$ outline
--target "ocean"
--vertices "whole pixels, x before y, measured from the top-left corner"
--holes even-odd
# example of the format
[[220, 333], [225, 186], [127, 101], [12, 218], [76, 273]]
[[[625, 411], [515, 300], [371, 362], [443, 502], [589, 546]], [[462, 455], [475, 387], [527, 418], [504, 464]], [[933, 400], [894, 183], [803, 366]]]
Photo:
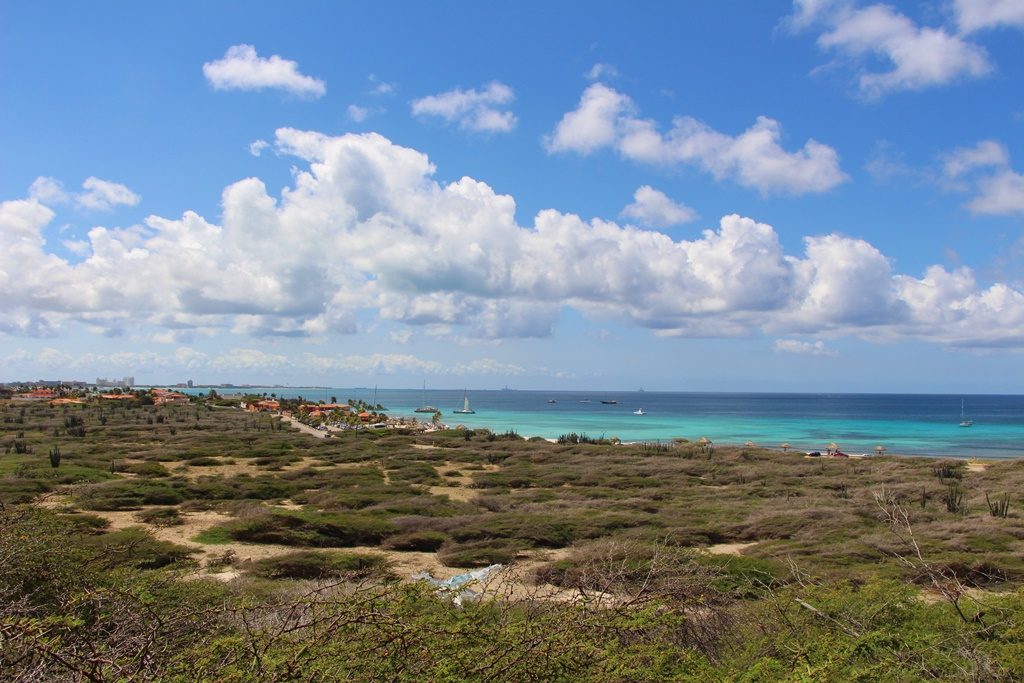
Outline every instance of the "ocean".
[[[554, 438], [572, 432], [593, 437], [616, 437], [626, 442], [708, 438], [718, 444], [754, 444], [775, 448], [787, 442], [795, 449], [825, 451], [827, 445], [835, 441], [846, 454], [872, 453], [881, 444], [889, 454], [992, 458], [1024, 458], [1024, 395], [979, 395], [813, 394], [630, 392], [576, 392], [509, 390], [469, 390], [468, 396], [475, 415], [458, 415], [451, 412], [462, 407], [463, 390], [376, 390], [376, 399], [391, 416], [431, 417], [412, 412], [425, 401], [441, 410], [443, 422], [451, 426], [486, 427], [497, 432], [512, 430], [521, 435]], [[327, 401], [374, 400], [374, 388], [291, 388], [249, 387], [243, 391]], [[961, 399], [973, 426], [960, 428]], [[221, 389], [221, 393], [238, 392], [242, 389]], [[647, 413], [641, 416], [633, 414], [639, 408]]]

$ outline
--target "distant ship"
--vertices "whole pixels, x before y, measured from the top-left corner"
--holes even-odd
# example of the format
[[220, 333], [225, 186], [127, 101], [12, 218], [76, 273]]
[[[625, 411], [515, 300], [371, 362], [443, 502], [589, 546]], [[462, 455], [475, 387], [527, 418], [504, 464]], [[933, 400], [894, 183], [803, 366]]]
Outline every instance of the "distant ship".
[[475, 411], [470, 408], [470, 405], [466, 391], [464, 389], [464, 397], [463, 408], [451, 411], [456, 414], [475, 414]]
[[553, 399], [549, 399], [546, 403], [553, 404], [557, 403], [557, 400]]
[[427, 404], [426, 399], [426, 386], [424, 380], [423, 389], [423, 401], [421, 406], [414, 409], [414, 412], [419, 413], [434, 413], [441, 412], [435, 407]]
[[618, 404], [618, 401], [613, 399], [614, 400], [601, 400], [600, 402], [603, 404], [610, 405], [614, 405]]

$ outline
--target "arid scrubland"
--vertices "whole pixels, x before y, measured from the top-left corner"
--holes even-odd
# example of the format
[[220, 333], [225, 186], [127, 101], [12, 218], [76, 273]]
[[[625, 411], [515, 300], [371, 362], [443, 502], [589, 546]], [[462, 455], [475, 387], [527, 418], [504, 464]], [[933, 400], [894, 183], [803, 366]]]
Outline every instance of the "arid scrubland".
[[[1024, 516], [1024, 462], [976, 463], [905, 458], [820, 459], [756, 448], [663, 445], [557, 444], [482, 431], [350, 433], [318, 440], [290, 428], [275, 417], [199, 402], [187, 406], [7, 404], [0, 405], [0, 674], [3, 680], [907, 680], [1014, 680], [1024, 676]], [[506, 566], [460, 601], [410, 577], [423, 569], [442, 579], [494, 563]]]

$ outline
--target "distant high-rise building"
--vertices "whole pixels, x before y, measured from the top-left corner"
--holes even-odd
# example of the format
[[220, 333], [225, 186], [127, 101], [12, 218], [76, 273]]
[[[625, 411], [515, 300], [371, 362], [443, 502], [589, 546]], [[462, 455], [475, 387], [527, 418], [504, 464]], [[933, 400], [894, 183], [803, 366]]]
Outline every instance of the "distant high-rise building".
[[96, 384], [99, 387], [116, 387], [128, 389], [135, 385], [134, 377], [130, 376], [126, 376], [120, 380], [112, 380], [110, 379], [97, 377]]
[[194, 386], [193, 380], [192, 379], [188, 379], [190, 380], [187, 380], [187, 387], [189, 388], [193, 388]]

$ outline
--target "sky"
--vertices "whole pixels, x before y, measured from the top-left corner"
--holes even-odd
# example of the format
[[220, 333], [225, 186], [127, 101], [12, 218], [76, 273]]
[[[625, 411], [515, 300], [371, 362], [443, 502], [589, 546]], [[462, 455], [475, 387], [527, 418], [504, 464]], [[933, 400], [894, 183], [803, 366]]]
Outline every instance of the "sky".
[[1024, 0], [923, 0], [885, 4], [853, 0], [695, 0], [688, 2], [255, 2], [95, 3], [0, 0], [0, 381], [134, 376], [139, 383], [199, 382], [344, 386], [729, 391], [1024, 393]]

